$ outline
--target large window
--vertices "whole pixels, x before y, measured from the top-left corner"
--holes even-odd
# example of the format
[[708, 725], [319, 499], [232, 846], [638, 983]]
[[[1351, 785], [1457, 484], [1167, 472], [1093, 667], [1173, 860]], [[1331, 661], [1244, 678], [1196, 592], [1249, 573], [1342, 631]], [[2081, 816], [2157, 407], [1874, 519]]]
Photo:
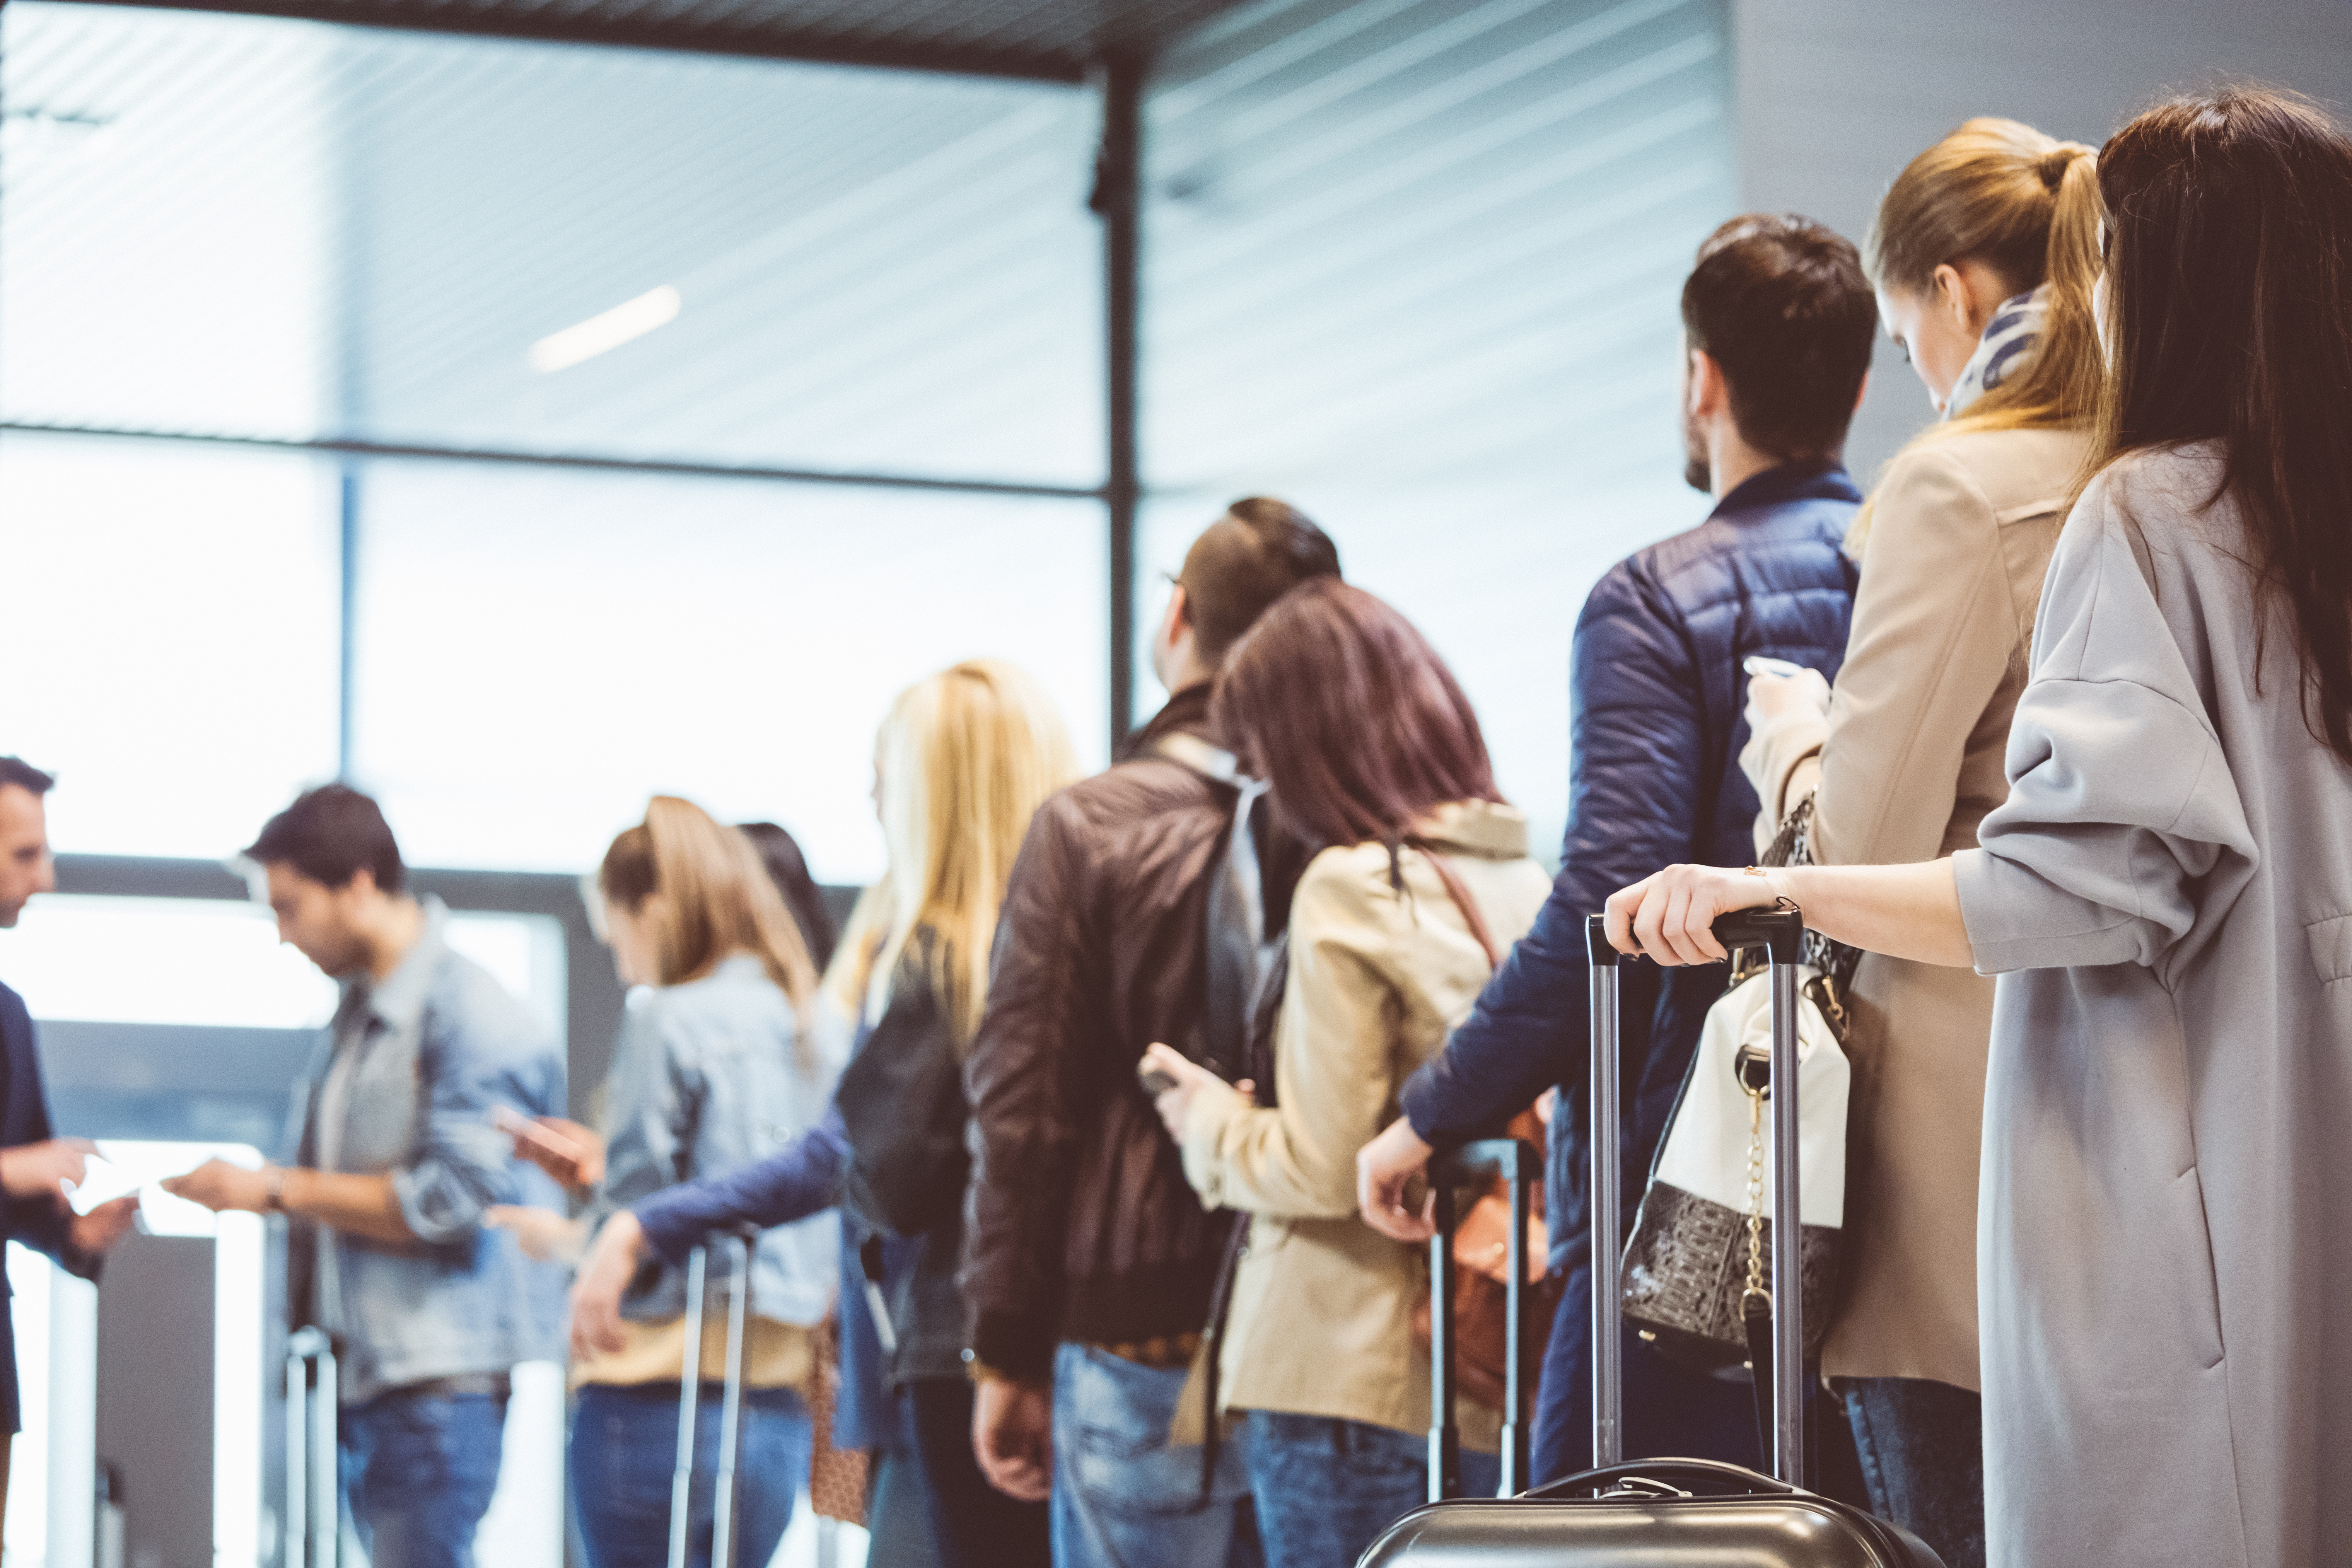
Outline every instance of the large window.
[[1698, 243], [1734, 203], [1725, 15], [1716, 0], [1257, 0], [1202, 26], [1160, 62], [1148, 105], [1150, 169], [1146, 287], [1147, 464], [1154, 496], [1140, 554], [1148, 566], [1173, 567], [1192, 533], [1236, 493], [1272, 492], [1299, 504], [1334, 534], [1350, 578], [1397, 603], [1445, 654], [1477, 705], [1506, 793], [1531, 816], [1539, 853], [1555, 854], [1566, 801], [1568, 645], [1577, 610], [1595, 576], [1619, 556], [1703, 518], [1709, 503], [1685, 488], [1675, 401], [1679, 289]]
[[[0, 688], [0, 746], [59, 772], [53, 834], [61, 850], [209, 857], [231, 852], [299, 787], [339, 772], [380, 793], [414, 862], [497, 868], [583, 868], [657, 787], [793, 827], [825, 879], [868, 879], [881, 863], [866, 794], [873, 734], [892, 692], [961, 657], [1007, 657], [1048, 680], [1088, 762], [1107, 756], [1098, 226], [1087, 208], [1097, 110], [1076, 87], [366, 31], [297, 22], [21, 1], [0, 9], [0, 92], [8, 119], [0, 224], [0, 558], [7, 562], [13, 678]], [[519, 458], [665, 464], [659, 472], [512, 461]], [[919, 484], [785, 483], [777, 471]], [[382, 456], [383, 447], [472, 455], [470, 461]], [[767, 479], [695, 478], [694, 467], [761, 469]]]

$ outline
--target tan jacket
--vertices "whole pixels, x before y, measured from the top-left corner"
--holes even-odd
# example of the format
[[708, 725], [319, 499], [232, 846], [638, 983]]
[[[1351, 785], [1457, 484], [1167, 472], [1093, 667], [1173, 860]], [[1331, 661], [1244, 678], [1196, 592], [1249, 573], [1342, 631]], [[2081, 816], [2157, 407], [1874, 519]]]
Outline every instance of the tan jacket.
[[[1221, 1365], [1218, 1407], [1323, 1415], [1420, 1432], [1430, 1416], [1427, 1356], [1413, 1336], [1413, 1310], [1427, 1290], [1423, 1250], [1380, 1236], [1357, 1216], [1356, 1152], [1398, 1116], [1401, 1087], [1468, 1014], [1489, 976], [1487, 959], [1425, 856], [1409, 847], [1398, 856], [1403, 891], [1392, 887], [1389, 850], [1369, 844], [1323, 850], [1304, 871], [1291, 908], [1289, 979], [1276, 1033], [1276, 1107], [1262, 1109], [1226, 1090], [1195, 1097], [1181, 1138], [1186, 1174], [1206, 1205], [1252, 1212], [1248, 1246], [1236, 1276]], [[1496, 944], [1506, 948], [1528, 929], [1549, 891], [1549, 878], [1527, 854], [1525, 816], [1510, 806], [1467, 801], [1443, 807], [1423, 828], [1476, 901]]]
[[[1874, 496], [1849, 647], [1828, 714], [1790, 713], [1761, 729], [1740, 759], [1763, 804], [1758, 838], [1819, 780], [1811, 847], [1822, 864], [1902, 864], [1938, 858], [1976, 844], [1978, 822], [2008, 795], [2002, 760], [2011, 716], [2024, 685], [2034, 611], [2087, 437], [2065, 431], [2014, 430], [1963, 434], [1909, 448], [1889, 466]], [[1854, 1071], [1849, 1137], [1846, 1286], [1822, 1355], [1829, 1375], [1924, 1378], [1979, 1389], [1975, 1229], [1979, 1141], [1994, 983], [1968, 970], [1930, 966], [1867, 954], [1855, 975], [1849, 1049]]]

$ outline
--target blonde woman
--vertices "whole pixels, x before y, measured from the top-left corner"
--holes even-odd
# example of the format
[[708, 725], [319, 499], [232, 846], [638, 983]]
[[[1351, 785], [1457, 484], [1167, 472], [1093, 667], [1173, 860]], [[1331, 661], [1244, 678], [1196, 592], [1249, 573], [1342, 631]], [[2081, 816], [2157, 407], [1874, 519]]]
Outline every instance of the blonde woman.
[[[619, 834], [605, 854], [595, 885], [620, 978], [636, 987], [604, 1090], [606, 1111], [601, 1135], [552, 1121], [518, 1136], [519, 1150], [571, 1184], [594, 1191], [590, 1217], [681, 1183], [754, 1164], [821, 1119], [842, 1055], [813, 1027], [817, 976], [801, 936], [752, 842], [680, 798], [655, 796], [642, 823]], [[573, 1363], [579, 1396], [570, 1447], [574, 1506], [591, 1568], [635, 1568], [666, 1562], [685, 1332], [683, 1273], [667, 1267], [631, 1280], [604, 1341]], [[837, 1276], [835, 1222], [827, 1215], [777, 1226], [761, 1238], [752, 1279], [740, 1521], [746, 1561], [763, 1562], [781, 1540], [809, 1459], [812, 1424], [803, 1395], [814, 1369], [814, 1333], [829, 1310]], [[718, 1401], [701, 1400], [696, 1438], [704, 1484], [692, 1499], [692, 1561], [707, 1564], [711, 1551]], [[499, 1215], [539, 1250], [560, 1248], [571, 1222], [539, 1210]], [[705, 1337], [698, 1374], [708, 1382], [721, 1375], [722, 1342]]]
[[[1848, 539], [1862, 566], [1850, 643], [1833, 690], [1816, 674], [1752, 680], [1745, 768], [1761, 800], [1759, 843], [1810, 797], [1809, 853], [1821, 865], [1902, 864], [1975, 845], [1979, 821], [2007, 796], [2003, 750], [2026, 675], [2035, 610], [2072, 489], [2085, 463], [2103, 372], [2093, 310], [2100, 205], [2092, 151], [2003, 119], [1971, 120], [1910, 163], [1885, 196], [1864, 254], [1887, 332], [1906, 353], [1941, 417], [1893, 459]], [[1984, 1562], [1975, 1228], [1979, 1135], [1994, 991], [1990, 977], [1870, 952], [1853, 976], [1849, 1049], [1854, 1063], [1847, 1217], [1852, 1259], [1842, 1308], [1823, 1349], [1823, 1369], [1843, 1393], [1874, 1510], [1918, 1532], [1955, 1568]]]
[[[1047, 1563], [1046, 1509], [997, 1493], [982, 1478], [971, 1447], [971, 1393], [962, 1358], [965, 1311], [955, 1284], [966, 1164], [961, 1057], [984, 1007], [991, 940], [1011, 867], [1035, 806], [1076, 776], [1065, 724], [1040, 686], [1009, 664], [976, 659], [927, 679], [899, 696], [884, 724], [877, 749], [877, 798], [889, 860], [885, 879], [862, 899], [824, 987], [858, 1017], [858, 1042], [823, 1125], [780, 1154], [722, 1180], [689, 1183], [614, 1217], [574, 1289], [574, 1345], [594, 1350], [614, 1337], [621, 1290], [645, 1258], [677, 1260], [710, 1230], [743, 1221], [773, 1226], [841, 1202], [845, 1212], [844, 1390], [837, 1428], [845, 1443], [873, 1444], [894, 1433], [911, 1458], [943, 1568]], [[873, 1379], [853, 1361], [862, 1344], [876, 1357]], [[870, 1409], [879, 1385], [889, 1408]]]

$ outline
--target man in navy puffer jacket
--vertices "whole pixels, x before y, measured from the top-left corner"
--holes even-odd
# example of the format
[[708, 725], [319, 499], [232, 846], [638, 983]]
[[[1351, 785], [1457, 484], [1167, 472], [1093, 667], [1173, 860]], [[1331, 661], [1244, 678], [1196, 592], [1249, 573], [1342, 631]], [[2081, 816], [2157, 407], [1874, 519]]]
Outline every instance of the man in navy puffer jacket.
[[[1862, 498], [1840, 462], [1847, 426], [1862, 392], [1875, 321], [1874, 297], [1849, 241], [1801, 219], [1749, 216], [1725, 225], [1704, 246], [1681, 299], [1686, 347], [1683, 395], [1690, 482], [1717, 498], [1706, 521], [1618, 563], [1591, 592], [1574, 634], [1571, 677], [1571, 791], [1561, 868], [1549, 902], [1441, 1055], [1407, 1084], [1402, 1119], [1360, 1155], [1360, 1188], [1366, 1220], [1400, 1239], [1426, 1238], [1427, 1224], [1398, 1201], [1431, 1151], [1491, 1132], [1549, 1086], [1559, 1085], [1546, 1181], [1554, 1270], [1568, 1279], [1540, 1379], [1532, 1469], [1538, 1482], [1588, 1467], [1591, 1454], [1590, 1297], [1586, 1191], [1590, 1030], [1583, 921], [1613, 891], [1669, 863], [1744, 864], [1759, 804], [1737, 761], [1745, 741], [1743, 658], [1765, 654], [1836, 675], [1845, 646], [1856, 573], [1840, 545]], [[1721, 968], [1622, 968], [1624, 1222], [1628, 1223], [1707, 1011], [1725, 985]], [[1758, 1464], [1749, 1387], [1678, 1367], [1628, 1334], [1625, 1455], [1700, 1457]]]

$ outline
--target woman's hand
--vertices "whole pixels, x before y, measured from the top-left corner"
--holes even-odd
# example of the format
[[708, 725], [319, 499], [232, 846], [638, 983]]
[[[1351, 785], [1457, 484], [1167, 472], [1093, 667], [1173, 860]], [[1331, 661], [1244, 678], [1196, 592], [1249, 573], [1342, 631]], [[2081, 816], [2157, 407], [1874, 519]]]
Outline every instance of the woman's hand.
[[642, 1228], [632, 1212], [621, 1209], [604, 1223], [577, 1275], [571, 1294], [571, 1342], [574, 1361], [590, 1361], [598, 1353], [615, 1353], [625, 1348], [620, 1310], [621, 1300], [645, 1257]]
[[540, 1262], [573, 1262], [579, 1258], [585, 1238], [583, 1222], [540, 1206], [493, 1205], [485, 1214], [485, 1224], [492, 1227], [511, 1229], [526, 1257]]
[[1249, 1079], [1231, 1086], [1166, 1045], [1155, 1042], [1147, 1051], [1142, 1063], [1174, 1079], [1174, 1086], [1157, 1095], [1154, 1105], [1172, 1137], [1181, 1143], [1186, 1119], [1194, 1099], [1202, 1092], [1226, 1089], [1248, 1099], [1255, 1087]]
[[565, 1119], [550, 1117], [526, 1119], [509, 1111], [499, 1117], [499, 1126], [514, 1139], [514, 1153], [538, 1166], [568, 1189], [585, 1192], [600, 1185], [604, 1176], [604, 1148], [601, 1135], [584, 1125]]
[[1818, 671], [1806, 667], [1794, 676], [1759, 674], [1748, 676], [1746, 718], [1751, 730], [1761, 728], [1768, 721], [1789, 712], [1807, 710], [1826, 715], [1831, 700], [1831, 685]]
[[1675, 865], [1610, 896], [1605, 913], [1607, 939], [1620, 952], [1645, 954], [1664, 965], [1720, 963], [1729, 956], [1711, 932], [1712, 922], [1720, 913], [1772, 904], [1787, 891], [1786, 873], [1775, 870], [1759, 874], [1693, 865]]

